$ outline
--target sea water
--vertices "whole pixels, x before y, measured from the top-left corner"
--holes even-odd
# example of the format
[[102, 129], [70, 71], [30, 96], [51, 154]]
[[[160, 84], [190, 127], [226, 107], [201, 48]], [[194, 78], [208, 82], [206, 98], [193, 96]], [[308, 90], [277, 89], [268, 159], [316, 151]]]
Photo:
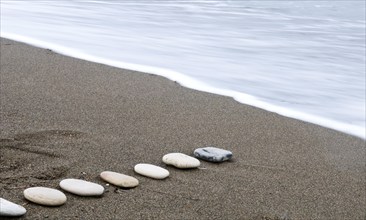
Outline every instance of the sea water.
[[1, 0], [1, 36], [50, 49], [63, 54], [109, 65], [146, 72], [163, 76], [176, 81], [189, 88], [232, 97], [237, 101], [284, 115], [320, 125], [360, 137], [365, 139], [365, 1], [298, 1], [194, 0], [64, 0], [51, 1], [31, 0], [18, 1], [13, 0]]

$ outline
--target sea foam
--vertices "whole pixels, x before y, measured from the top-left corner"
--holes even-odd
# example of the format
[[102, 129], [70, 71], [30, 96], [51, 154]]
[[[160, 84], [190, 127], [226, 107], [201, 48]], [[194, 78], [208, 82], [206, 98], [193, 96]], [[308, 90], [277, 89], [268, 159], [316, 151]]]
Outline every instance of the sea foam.
[[156, 0], [148, 1], [82, 1], [84, 0], [48, 2], [34, 0], [26, 1], [10, 1], [2, 0], [1, 5], [2, 12], [1, 27], [1, 36], [43, 48], [47, 48], [64, 55], [122, 68], [159, 75], [177, 82], [186, 87], [197, 90], [232, 97], [239, 102], [257, 107], [289, 117], [302, 120], [330, 128], [366, 139], [365, 122], [365, 23], [364, 2], [333, 2], [275, 1], [189, 1]]

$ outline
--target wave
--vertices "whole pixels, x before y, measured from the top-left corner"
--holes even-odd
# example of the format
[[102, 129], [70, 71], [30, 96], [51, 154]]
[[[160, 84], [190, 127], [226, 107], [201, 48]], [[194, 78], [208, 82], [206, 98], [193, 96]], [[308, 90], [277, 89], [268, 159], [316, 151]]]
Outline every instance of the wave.
[[220, 95], [224, 96], [231, 97], [240, 103], [256, 107], [288, 117], [293, 118], [315, 124], [332, 129], [336, 130], [355, 136], [366, 139], [366, 132], [365, 127], [344, 123], [318, 116], [275, 105], [262, 101], [251, 95], [231, 90], [216, 88], [193, 78], [172, 70], [156, 67], [131, 63], [124, 62], [91, 55], [75, 49], [52, 43], [16, 34], [5, 32], [0, 32], [1, 37], [21, 42], [42, 48], [50, 49], [60, 54], [97, 63], [103, 64], [115, 67], [137, 71], [161, 76], [176, 82], [185, 87], [196, 90]]

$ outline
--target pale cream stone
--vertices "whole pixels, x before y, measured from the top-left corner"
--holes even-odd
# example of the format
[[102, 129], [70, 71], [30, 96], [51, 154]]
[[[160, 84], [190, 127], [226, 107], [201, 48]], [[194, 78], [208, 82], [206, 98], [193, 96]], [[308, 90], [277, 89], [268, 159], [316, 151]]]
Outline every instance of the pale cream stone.
[[142, 164], [137, 164], [134, 168], [135, 172], [141, 175], [149, 177], [155, 179], [164, 179], [168, 177], [169, 175], [169, 171], [163, 168], [151, 164], [147, 164], [141, 163]]
[[99, 196], [103, 194], [104, 192], [104, 187], [98, 184], [91, 182], [79, 179], [64, 179], [59, 184], [62, 189], [68, 192], [81, 196]]
[[56, 189], [45, 187], [32, 187], [25, 190], [24, 191], [24, 197], [28, 200], [35, 203], [42, 205], [51, 206], [58, 206], [63, 205], [66, 201], [67, 199], [64, 193]]
[[22, 206], [14, 203], [2, 198], [0, 198], [0, 216], [7, 216], [12, 217], [21, 216], [25, 214], [26, 213], [26, 209]]
[[123, 174], [115, 172], [109, 171], [105, 171], [101, 173], [100, 176], [105, 181], [117, 186], [128, 188], [136, 187], [139, 183], [139, 182], [136, 178]]
[[175, 166], [175, 167], [183, 169], [196, 168], [200, 166], [200, 162], [199, 160], [195, 158], [182, 153], [170, 153], [163, 156], [162, 160], [165, 164]]

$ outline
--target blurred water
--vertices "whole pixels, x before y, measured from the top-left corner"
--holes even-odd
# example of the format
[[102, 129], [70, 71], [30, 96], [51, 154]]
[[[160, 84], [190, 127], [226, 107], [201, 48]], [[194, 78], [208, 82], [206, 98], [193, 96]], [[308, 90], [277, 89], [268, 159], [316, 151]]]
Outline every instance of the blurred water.
[[279, 1], [201, 0], [106, 0], [102, 1], [70, 0], [46, 1], [35, 0], [19, 1], [1, 0], [1, 36], [49, 48], [64, 54], [110, 65], [158, 74], [177, 81], [190, 88], [230, 96], [243, 103], [255, 106], [287, 116], [296, 118], [365, 138], [365, 1]]

